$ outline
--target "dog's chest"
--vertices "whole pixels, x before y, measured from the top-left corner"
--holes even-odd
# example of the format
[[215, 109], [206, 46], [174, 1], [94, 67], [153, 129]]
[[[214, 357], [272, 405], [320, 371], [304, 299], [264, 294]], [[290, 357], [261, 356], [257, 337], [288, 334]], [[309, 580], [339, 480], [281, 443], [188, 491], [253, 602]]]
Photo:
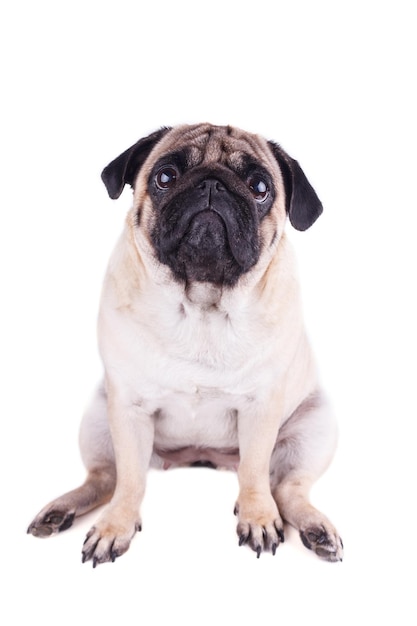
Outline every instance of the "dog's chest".
[[141, 407], [146, 414], [154, 416], [156, 447], [168, 449], [196, 446], [219, 448], [237, 448], [237, 420], [243, 410], [256, 413], [280, 375], [280, 368], [286, 364], [276, 354], [282, 355], [281, 332], [276, 324], [272, 324], [255, 293], [236, 290], [220, 292], [214, 288], [198, 285], [187, 291], [175, 284], [148, 283], [143, 287], [121, 289], [121, 280], [113, 280], [109, 277], [103, 297], [99, 323], [99, 343], [107, 377], [125, 406]]
[[211, 399], [222, 392], [228, 394], [241, 394], [254, 385], [260, 363], [268, 359], [271, 342], [270, 332], [261, 324], [254, 314], [250, 314], [246, 311], [228, 311], [227, 309], [213, 306], [206, 309], [194, 307], [187, 307], [182, 304], [176, 308], [162, 308], [152, 314], [153, 330], [148, 337], [150, 342], [149, 351], [158, 356], [158, 362], [153, 373], [162, 386], [171, 391], [178, 391], [191, 394], [195, 401]]
[[232, 315], [223, 310], [215, 307], [205, 310], [194, 308], [177, 307], [174, 314], [172, 309], [160, 309], [153, 313], [153, 332], [145, 333], [146, 349], [146, 359], [139, 364], [140, 373], [137, 392], [146, 411], [155, 415], [155, 443], [159, 446], [178, 447], [190, 445], [198, 446], [237, 447], [237, 414], [255, 402], [266, 382], [265, 366], [270, 348], [270, 338], [245, 313]]

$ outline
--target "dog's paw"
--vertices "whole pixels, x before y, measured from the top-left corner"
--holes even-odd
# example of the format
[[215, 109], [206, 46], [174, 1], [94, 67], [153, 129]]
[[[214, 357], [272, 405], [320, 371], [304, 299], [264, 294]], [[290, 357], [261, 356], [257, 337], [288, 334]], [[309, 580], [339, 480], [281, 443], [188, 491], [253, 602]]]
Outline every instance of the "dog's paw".
[[29, 526], [27, 530], [27, 533], [37, 537], [47, 537], [67, 529], [71, 526], [75, 517], [75, 510], [67, 510], [60, 507], [48, 506], [47, 508], [42, 510], [35, 518]]
[[82, 563], [91, 560], [94, 568], [99, 564], [107, 562], [114, 562], [116, 558], [125, 553], [128, 549], [132, 539], [136, 532], [141, 531], [141, 525], [139, 521], [130, 521], [122, 523], [117, 515], [105, 515], [89, 531], [84, 542], [82, 553]]
[[300, 537], [305, 547], [312, 550], [321, 558], [328, 561], [335, 562], [343, 560], [343, 543], [336, 530], [328, 523], [323, 523], [319, 525], [313, 525], [300, 529]]
[[237, 533], [239, 540], [239, 546], [247, 545], [256, 552], [258, 559], [263, 551], [271, 551], [274, 556], [277, 549], [280, 544], [284, 542], [283, 522], [280, 516], [276, 505], [272, 498], [264, 498], [256, 497], [244, 498], [240, 497], [235, 507], [235, 513], [238, 517]]

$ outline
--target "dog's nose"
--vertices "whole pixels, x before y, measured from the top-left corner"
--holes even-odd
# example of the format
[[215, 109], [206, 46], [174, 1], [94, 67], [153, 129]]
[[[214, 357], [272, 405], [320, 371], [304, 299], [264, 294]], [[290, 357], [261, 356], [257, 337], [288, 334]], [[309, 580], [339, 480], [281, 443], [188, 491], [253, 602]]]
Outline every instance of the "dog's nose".
[[204, 192], [211, 196], [212, 194], [224, 192], [226, 190], [222, 182], [215, 178], [209, 178], [204, 180], [200, 183], [198, 187]]

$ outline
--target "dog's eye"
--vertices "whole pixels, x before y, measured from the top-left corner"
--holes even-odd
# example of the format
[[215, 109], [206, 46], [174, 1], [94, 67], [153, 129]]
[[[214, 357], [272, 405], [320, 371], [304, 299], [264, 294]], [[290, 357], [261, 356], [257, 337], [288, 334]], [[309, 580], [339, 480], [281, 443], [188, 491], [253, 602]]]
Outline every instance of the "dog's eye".
[[177, 180], [178, 174], [177, 170], [171, 166], [165, 166], [159, 170], [156, 175], [156, 183], [159, 188], [163, 190], [169, 189], [175, 185]]
[[260, 176], [254, 175], [249, 178], [248, 182], [248, 186], [256, 202], [261, 203], [265, 201], [269, 195], [269, 189], [267, 183]]

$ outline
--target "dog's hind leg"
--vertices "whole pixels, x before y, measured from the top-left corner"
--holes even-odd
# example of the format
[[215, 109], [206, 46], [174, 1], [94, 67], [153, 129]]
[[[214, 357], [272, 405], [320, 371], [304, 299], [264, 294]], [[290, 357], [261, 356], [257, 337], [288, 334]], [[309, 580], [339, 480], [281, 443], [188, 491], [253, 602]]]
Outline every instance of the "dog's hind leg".
[[109, 501], [113, 494], [116, 482], [116, 472], [113, 449], [107, 419], [107, 404], [105, 392], [101, 386], [97, 391], [89, 408], [84, 415], [80, 431], [80, 447], [83, 460], [88, 472], [85, 482], [79, 487], [66, 493], [45, 506], [30, 524], [27, 532], [38, 537], [46, 537], [69, 528], [72, 524], [74, 519]]
[[336, 530], [328, 519], [309, 503], [309, 492], [311, 486], [327, 467], [333, 455], [337, 437], [337, 429], [330, 409], [320, 391], [304, 401], [281, 428], [276, 445], [271, 457], [271, 491], [283, 519], [298, 530], [303, 544], [322, 558], [329, 561], [341, 561], [343, 554], [343, 544]]

